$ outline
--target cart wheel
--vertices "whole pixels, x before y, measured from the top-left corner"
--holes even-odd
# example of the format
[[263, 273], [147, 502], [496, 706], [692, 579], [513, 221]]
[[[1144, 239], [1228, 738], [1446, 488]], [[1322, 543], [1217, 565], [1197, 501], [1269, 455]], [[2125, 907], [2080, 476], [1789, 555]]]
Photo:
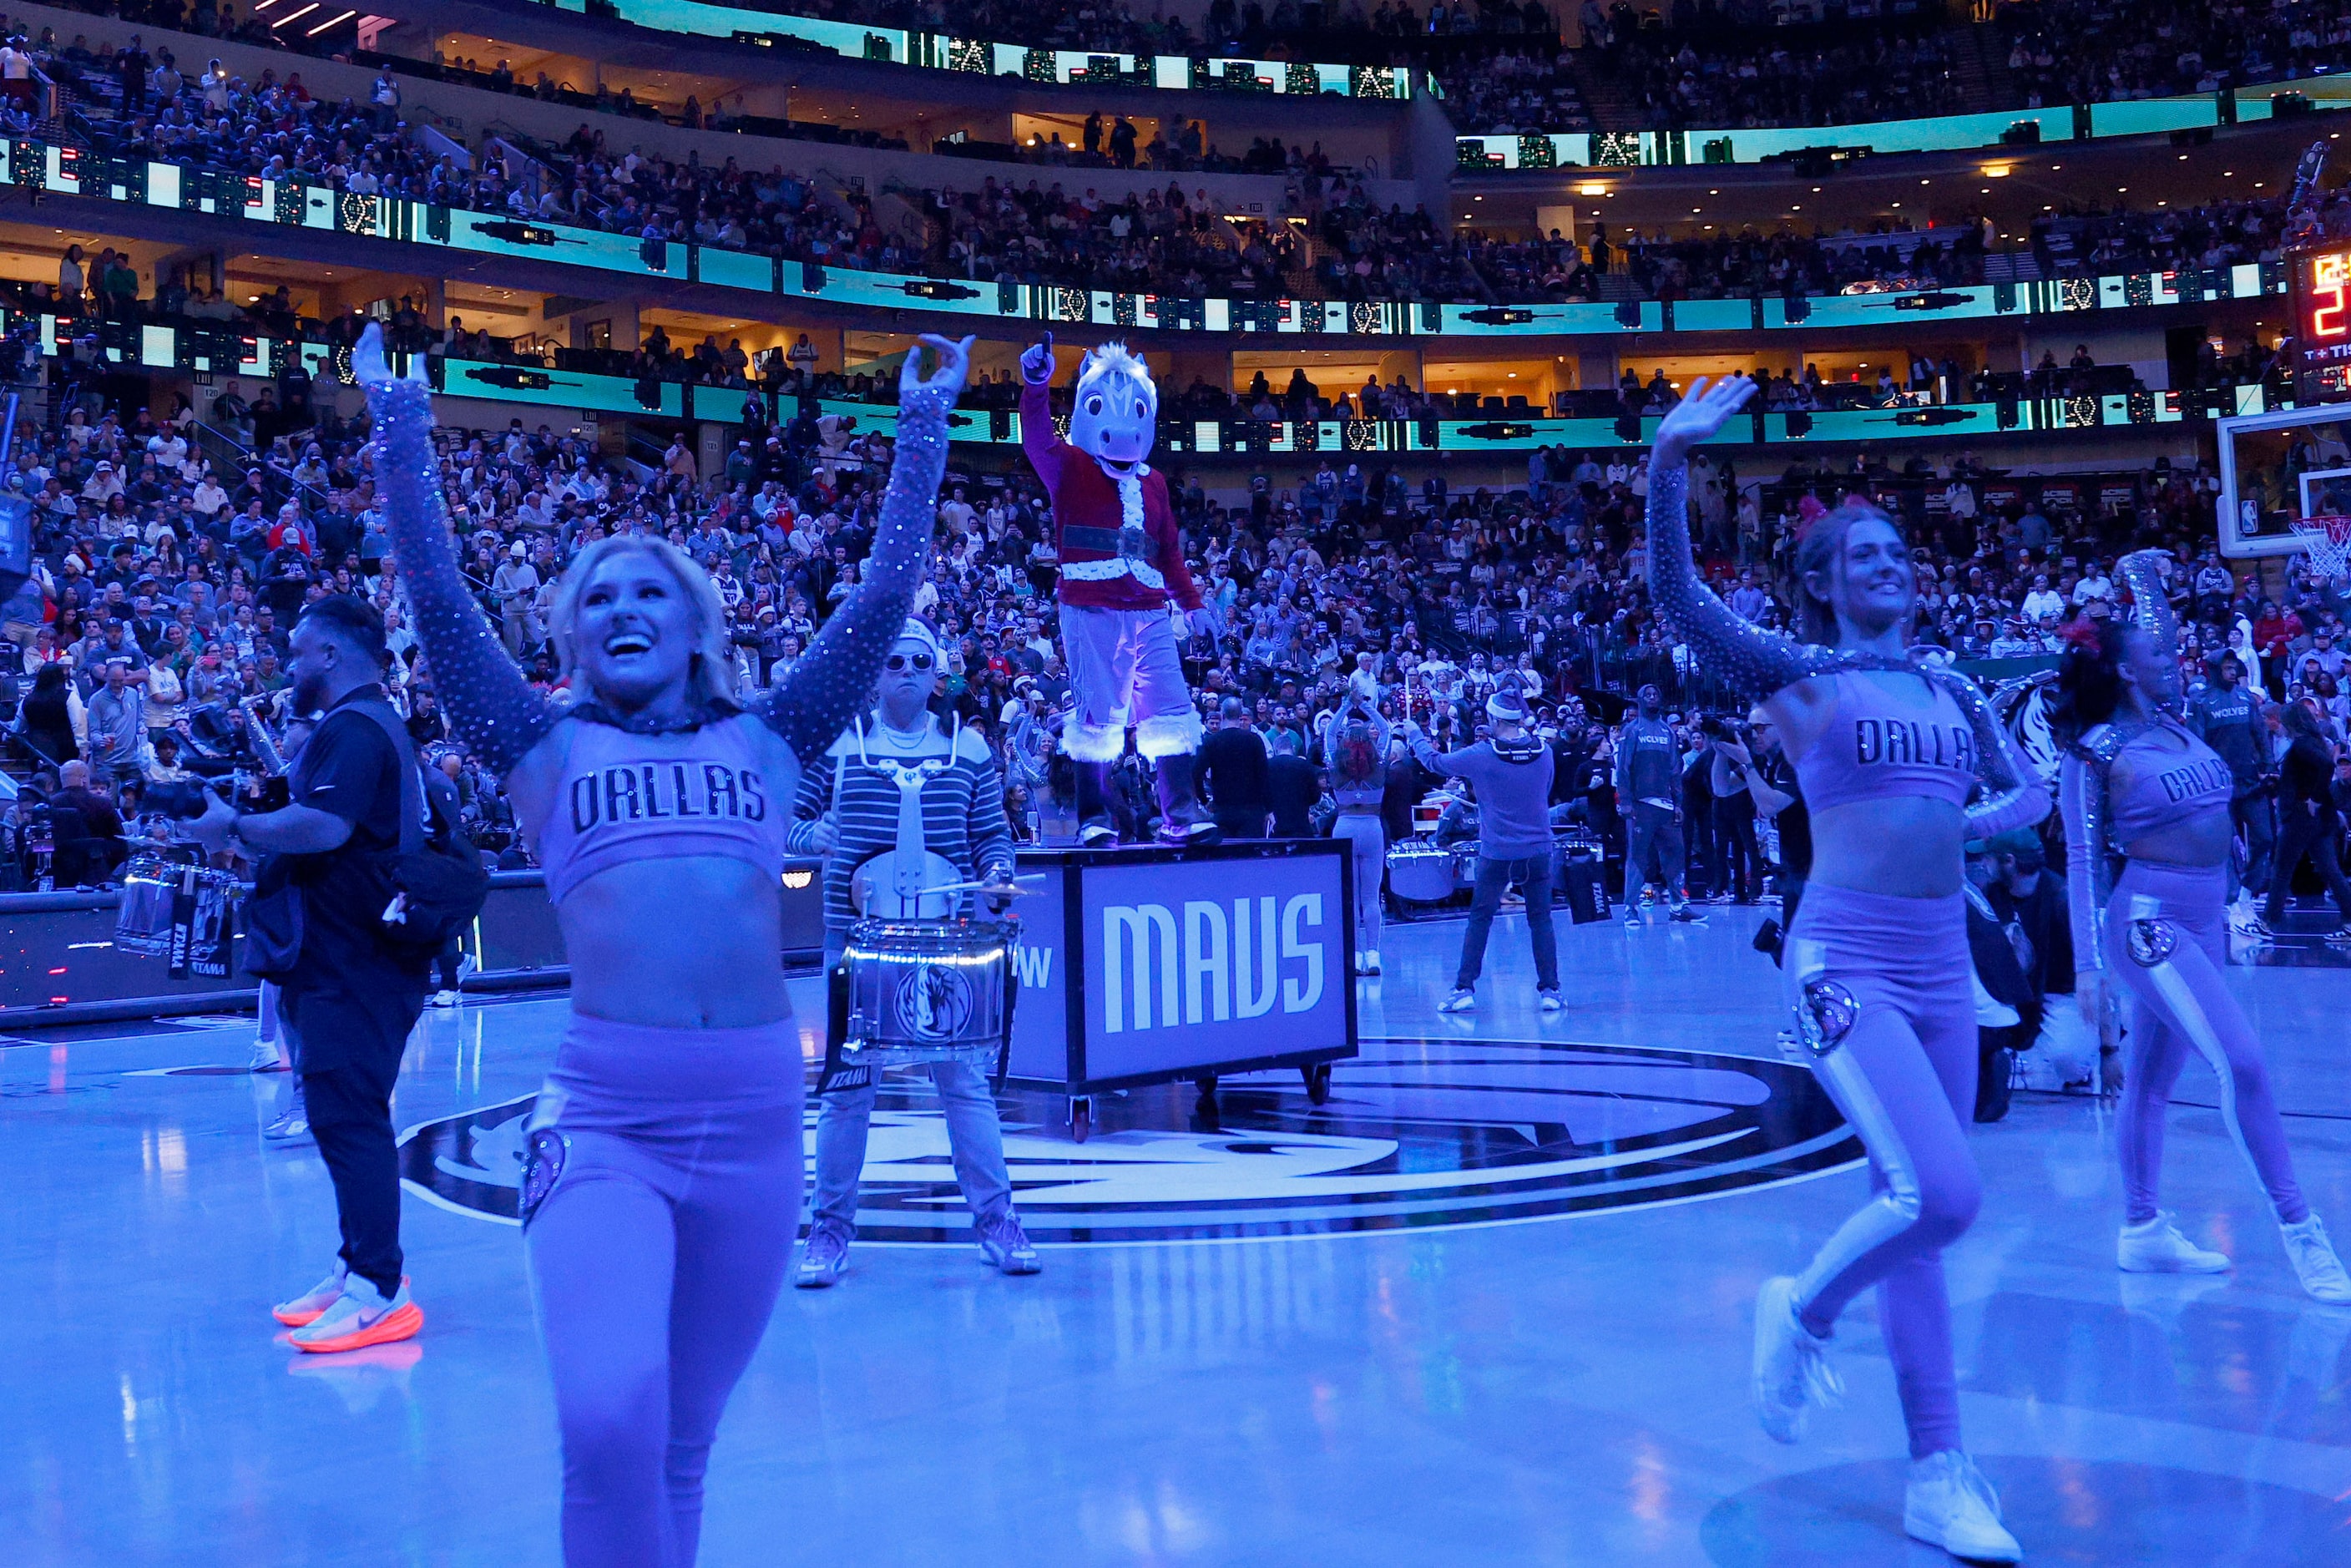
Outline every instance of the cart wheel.
[[1070, 1105], [1071, 1133], [1075, 1143], [1083, 1144], [1088, 1141], [1092, 1128], [1091, 1099], [1084, 1097], [1072, 1099]]
[[1329, 1063], [1316, 1063], [1304, 1066], [1301, 1069], [1310, 1103], [1317, 1106], [1326, 1103], [1330, 1096], [1331, 1068]]

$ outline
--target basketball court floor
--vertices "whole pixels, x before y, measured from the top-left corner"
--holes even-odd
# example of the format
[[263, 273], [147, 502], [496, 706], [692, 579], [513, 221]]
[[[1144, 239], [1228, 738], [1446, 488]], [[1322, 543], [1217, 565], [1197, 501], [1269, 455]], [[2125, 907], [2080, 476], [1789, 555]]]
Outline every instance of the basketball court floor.
[[[1903, 1434], [1868, 1296], [1835, 1342], [1849, 1396], [1798, 1448], [1768, 1441], [1747, 1409], [1749, 1309], [1763, 1277], [1793, 1270], [1865, 1193], [1856, 1150], [1802, 1070], [1781, 1061], [1774, 970], [1749, 948], [1751, 913], [1721, 911], [1707, 927], [1561, 926], [1569, 1009], [1537, 1013], [1521, 920], [1499, 921], [1477, 1014], [1439, 1016], [1461, 928], [1454, 920], [1390, 929], [1384, 978], [1362, 984], [1363, 1058], [1338, 1065], [1327, 1105], [1311, 1105], [1295, 1071], [1227, 1081], [1208, 1119], [1186, 1085], [1101, 1102], [1090, 1142], [1069, 1142], [1059, 1100], [1012, 1090], [1004, 1099], [1013, 1173], [1047, 1272], [1002, 1279], [970, 1247], [926, 1093], [885, 1094], [867, 1167], [863, 1244], [837, 1290], [786, 1294], [722, 1430], [711, 1469], [704, 1563], [1933, 1565], [1947, 1559], [1902, 1537]], [[428, 1321], [418, 1341], [335, 1358], [297, 1354], [266, 1310], [320, 1274], [334, 1245], [333, 1203], [315, 1154], [263, 1147], [283, 1077], [248, 1075], [249, 1019], [96, 1027], [0, 1047], [0, 1563], [553, 1565], [559, 1461], [514, 1207], [519, 1105], [548, 1065], [564, 1004], [538, 998], [429, 1014], [402, 1078], [410, 1268]], [[2119, 1275], [2112, 1262], [2120, 1201], [2108, 1112], [2096, 1099], [2028, 1095], [1975, 1142], [1988, 1184], [1982, 1219], [1950, 1259], [1968, 1437], [2034, 1563], [2351, 1563], [2351, 1313], [2306, 1301], [2194, 1067], [2170, 1130], [2168, 1204], [2240, 1266], [2218, 1280]], [[2231, 976], [2271, 1048], [2304, 1181], [2318, 1211], [2351, 1239], [2351, 969], [2236, 968]], [[821, 1017], [812, 977], [794, 989], [803, 1019]]]

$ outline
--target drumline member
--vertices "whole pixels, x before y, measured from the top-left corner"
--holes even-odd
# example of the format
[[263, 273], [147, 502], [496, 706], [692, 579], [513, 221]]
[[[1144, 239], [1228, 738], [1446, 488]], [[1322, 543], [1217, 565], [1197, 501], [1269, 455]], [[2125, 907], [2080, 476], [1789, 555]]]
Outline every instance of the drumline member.
[[1386, 848], [1383, 809], [1393, 731], [1372, 700], [1350, 687], [1323, 735], [1325, 766], [1337, 810], [1331, 834], [1352, 845], [1357, 975], [1376, 976], [1383, 972], [1379, 949], [1383, 933], [1382, 890]]
[[1908, 1430], [1911, 1463], [1903, 1514], [1907, 1531], [1959, 1556], [2013, 1563], [2022, 1550], [2001, 1521], [1997, 1496], [1961, 1448], [1949, 1315], [1940, 1253], [1973, 1222], [1981, 1191], [1964, 1133], [1972, 1113], [1978, 1056], [1963, 892], [1965, 839], [2034, 823], [2048, 810], [2047, 793], [1971, 681], [1907, 656], [1917, 590], [1909, 551], [1890, 518], [1866, 504], [1849, 503], [1813, 524], [1795, 556], [1802, 643], [1736, 616], [1698, 576], [1687, 528], [1687, 455], [1750, 400], [1755, 383], [1739, 375], [1708, 389], [1701, 377], [1662, 424], [1653, 453], [1646, 515], [1652, 599], [1709, 675], [1763, 701], [1800, 777], [1813, 824], [1814, 868], [1787, 943], [1783, 973], [1817, 1076], [1868, 1149], [1875, 1197], [1825, 1244], [1801, 1277], [1768, 1280], [1756, 1305], [1752, 1390], [1760, 1419], [1773, 1438], [1797, 1441], [1813, 1405], [1832, 1403], [1843, 1390], [1825, 1353], [1837, 1316], [1858, 1291], [1875, 1284]]
[[[935, 634], [920, 621], [908, 620], [885, 662], [874, 710], [859, 717], [802, 776], [787, 844], [794, 852], [825, 854], [826, 968], [839, 962], [860, 909], [857, 883], [900, 879], [911, 897], [880, 885], [862, 913], [940, 919], [972, 902], [971, 894], [925, 894], [914, 889], [977, 880], [1008, 886], [1015, 858], [999, 774], [983, 737], [966, 728], [943, 729], [927, 706], [938, 687], [944, 662]], [[983, 1070], [966, 1061], [924, 1063], [938, 1092], [957, 1182], [974, 1218], [975, 1238], [988, 1261], [1007, 1274], [1033, 1275], [1042, 1267], [1013, 1209], [998, 1108]], [[829, 1288], [845, 1270], [878, 1076], [870, 1067], [862, 1081], [823, 1092], [817, 1134], [815, 1211], [794, 1281], [799, 1289]]]
[[2163, 551], [2126, 555], [2116, 571], [2133, 594], [2133, 624], [2085, 617], [2073, 624], [2058, 677], [2058, 722], [2073, 734], [2061, 765], [2060, 789], [2067, 837], [2069, 899], [2082, 1012], [2095, 1029], [2107, 973], [2118, 976], [2137, 1003], [2137, 1026], [2129, 1031], [2117, 1145], [2127, 1208], [2117, 1240], [2117, 1264], [2127, 1271], [2221, 1272], [2231, 1259], [2190, 1242], [2158, 1202], [2164, 1130], [2173, 1086], [2192, 1051], [2215, 1074], [2223, 1124], [2266, 1194], [2304, 1291], [2321, 1302], [2351, 1303], [2351, 1279], [2298, 1186], [2267, 1065], [2251, 1023], [2226, 984], [2226, 910], [2235, 780], [2230, 764], [2181, 723], [2177, 624], [2164, 590]]
[[708, 1452], [722, 1410], [765, 1330], [789, 1260], [803, 1184], [803, 1061], [781, 969], [781, 870], [790, 800], [805, 759], [821, 755], [864, 697], [907, 615], [932, 538], [951, 405], [966, 382], [970, 344], [925, 335], [901, 371], [898, 444], [864, 577], [781, 685], [747, 710], [734, 700], [724, 612], [713, 583], [683, 552], [650, 536], [619, 535], [590, 545], [562, 577], [549, 623], [573, 703], [553, 708], [529, 686], [465, 589], [440, 491], [428, 385], [390, 374], [378, 329], [371, 326], [353, 356], [374, 420], [377, 464], [399, 575], [442, 698], [465, 743], [503, 778], [545, 874], [571, 965], [570, 1019], [528, 1129], [520, 1207], [563, 1438], [565, 1561], [575, 1566], [693, 1563]]

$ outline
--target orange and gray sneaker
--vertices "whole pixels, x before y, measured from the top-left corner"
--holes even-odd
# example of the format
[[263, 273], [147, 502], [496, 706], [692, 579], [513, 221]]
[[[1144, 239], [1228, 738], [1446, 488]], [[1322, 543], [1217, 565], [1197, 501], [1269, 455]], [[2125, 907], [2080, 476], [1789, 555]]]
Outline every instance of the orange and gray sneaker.
[[418, 1333], [424, 1320], [422, 1311], [411, 1299], [409, 1279], [402, 1277], [397, 1292], [388, 1299], [370, 1281], [355, 1273], [345, 1280], [341, 1292], [313, 1322], [291, 1333], [290, 1340], [301, 1351], [319, 1353], [341, 1352], [410, 1339]]
[[273, 1316], [283, 1325], [298, 1328], [309, 1324], [325, 1312], [342, 1294], [348, 1275], [347, 1267], [339, 1261], [330, 1274], [307, 1292], [273, 1307]]

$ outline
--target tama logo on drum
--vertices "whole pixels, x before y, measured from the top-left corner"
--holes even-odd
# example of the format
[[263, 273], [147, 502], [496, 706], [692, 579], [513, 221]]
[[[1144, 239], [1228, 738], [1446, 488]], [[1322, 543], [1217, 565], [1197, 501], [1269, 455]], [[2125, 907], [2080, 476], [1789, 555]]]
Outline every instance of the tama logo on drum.
[[1325, 927], [1324, 901], [1321, 892], [1292, 895], [1164, 904], [1108, 904], [1101, 912], [1102, 1028], [1105, 1033], [1252, 1019], [1271, 1014], [1310, 1012], [1322, 1000], [1328, 969], [1326, 941], [1306, 934]]

